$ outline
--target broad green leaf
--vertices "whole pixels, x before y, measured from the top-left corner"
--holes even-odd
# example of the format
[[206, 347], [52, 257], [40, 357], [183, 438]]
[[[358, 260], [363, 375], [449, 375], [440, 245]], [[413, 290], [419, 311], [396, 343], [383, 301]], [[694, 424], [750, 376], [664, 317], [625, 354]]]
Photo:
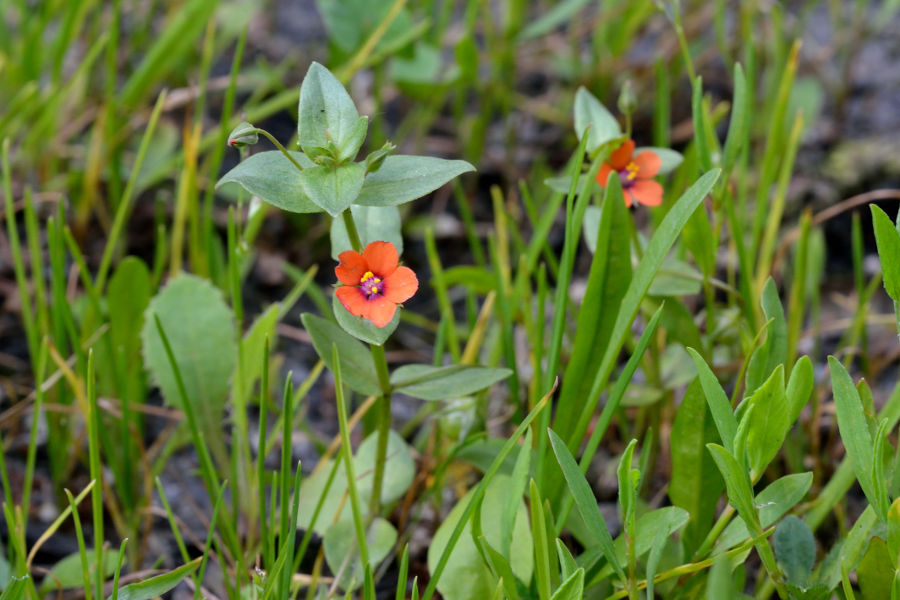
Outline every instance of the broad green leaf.
[[582, 600], [583, 596], [584, 580], [584, 569], [579, 568], [565, 581], [564, 581], [551, 597], [551, 600]]
[[634, 273], [628, 288], [618, 309], [610, 340], [603, 353], [594, 383], [587, 398], [579, 398], [577, 403], [559, 403], [555, 423], [573, 446], [581, 441], [604, 388], [612, 372], [641, 303], [665, 257], [683, 228], [686, 221], [714, 185], [721, 172], [717, 170], [705, 174], [675, 202], [657, 229], [646, 248], [642, 259]]
[[654, 153], [661, 159], [661, 165], [657, 175], [666, 175], [680, 166], [684, 159], [683, 155], [677, 151], [668, 148], [654, 147], [639, 147], [634, 150], [635, 157], [641, 152], [648, 151]]
[[874, 506], [876, 502], [876, 496], [871, 474], [871, 467], [873, 463], [873, 441], [869, 431], [861, 400], [849, 374], [840, 362], [830, 355], [828, 358], [831, 375], [837, 421], [842, 441], [851, 460], [858, 480], [866, 496]]
[[[811, 472], [787, 475], [770, 484], [755, 497], [754, 503], [758, 510], [760, 523], [763, 528], [769, 527], [773, 524], [804, 498], [812, 483], [813, 476]], [[721, 550], [726, 550], [749, 538], [750, 533], [744, 521], [739, 517], [728, 525], [719, 537], [716, 547]]]
[[690, 515], [690, 521], [684, 533], [685, 544], [689, 552], [696, 550], [705, 537], [715, 516], [716, 507], [724, 485], [712, 457], [706, 450], [706, 445], [719, 439], [717, 431], [699, 381], [695, 380], [687, 389], [676, 414], [671, 433], [671, 478], [666, 491], [673, 504], [686, 510]]
[[808, 356], [802, 356], [796, 362], [792, 370], [786, 387], [785, 396], [789, 409], [788, 421], [791, 425], [796, 421], [804, 407], [808, 401], [815, 385], [813, 367], [811, 361]]
[[884, 211], [872, 203], [871, 208], [878, 252], [883, 272], [883, 284], [889, 296], [896, 301], [900, 303], [900, 233], [895, 225]]
[[[363, 248], [373, 241], [387, 241], [393, 243], [401, 256], [403, 252], [403, 242], [399, 209], [393, 206], [371, 206], [351, 205], [351, 211]], [[334, 218], [331, 223], [330, 234], [332, 259], [339, 260], [339, 254], [344, 251], [352, 249], [343, 218]]]
[[[217, 189], [227, 183], [236, 183], [250, 194], [276, 207], [289, 212], [304, 213], [313, 213], [323, 211], [306, 194], [300, 180], [300, 171], [279, 151], [268, 151], [252, 155], [240, 163], [223, 176], [216, 184]], [[291, 156], [305, 169], [316, 166], [307, 156], [299, 152], [290, 152]]]
[[[388, 444], [382, 489], [382, 504], [387, 505], [399, 499], [405, 494], [412, 482], [415, 474], [415, 463], [408, 446], [399, 435], [391, 431], [388, 438]], [[314, 528], [322, 536], [335, 519], [335, 515], [339, 507], [343, 505], [342, 510], [336, 521], [352, 524], [352, 513], [348, 502], [341, 502], [347, 489], [347, 478], [342, 463], [338, 468]], [[315, 508], [324, 491], [333, 462], [330, 460], [302, 481], [299, 494], [298, 528], [309, 529]], [[357, 488], [362, 506], [367, 505], [371, 498], [374, 473], [374, 465], [377, 447], [377, 434], [373, 433], [362, 442], [356, 452], [353, 459], [354, 471], [357, 475]]]
[[[544, 180], [544, 184], [551, 188], [555, 192], [562, 194], [568, 194], [571, 185], [571, 181], [569, 177], [552, 177]], [[599, 209], [596, 207], [588, 207], [585, 217], [586, 222], [589, 214], [592, 210], [596, 210], [593, 231], [596, 232], [596, 224], [599, 220]], [[576, 185], [576, 189], [583, 189], [587, 176], [586, 174], [581, 174]], [[593, 253], [592, 245], [593, 241], [587, 238], [589, 228], [585, 225], [585, 235], [588, 246]]]
[[[689, 515], [684, 509], [674, 506], [668, 506], [646, 513], [637, 519], [635, 527], [635, 556], [639, 559], [652, 550], [657, 541], [662, 539], [663, 541], [688, 523]], [[602, 554], [598, 547], [584, 552], [577, 560], [578, 565], [590, 570]], [[623, 564], [627, 563], [625, 533], [616, 538], [614, 545], [619, 562]], [[599, 576], [609, 576], [612, 572], [612, 568], [607, 564], [599, 571]]]
[[323, 148], [328, 148], [331, 142], [337, 149], [346, 145], [357, 133], [358, 122], [360, 117], [352, 100], [343, 86], [327, 69], [317, 62], [312, 62], [301, 85], [298, 113], [298, 141], [305, 153], [313, 155]]
[[338, 154], [337, 158], [339, 162], [350, 161], [356, 157], [360, 148], [365, 140], [368, 128], [368, 116], [362, 116], [357, 121], [343, 142], [338, 148]]
[[[277, 342], [276, 331], [280, 309], [280, 305], [276, 302], [258, 316], [240, 342], [241, 346], [241, 360], [239, 377], [235, 377], [235, 385], [232, 391], [234, 395], [241, 395], [245, 400], [249, 398], [256, 382], [262, 374], [265, 347], [267, 340], [271, 350]], [[243, 388], [237, 389], [238, 384]]]
[[[192, 561], [170, 572], [156, 576], [141, 582], [127, 585], [119, 589], [117, 599], [122, 600], [151, 600], [167, 592], [176, 586], [199, 566], [204, 557], [198, 557]], [[112, 594], [106, 599], [111, 600]]]
[[381, 391], [372, 357], [368, 349], [360, 342], [347, 333], [336, 324], [309, 313], [304, 313], [301, 317], [304, 326], [311, 337], [316, 351], [328, 367], [333, 370], [332, 344], [337, 344], [344, 383], [357, 392], [367, 395], [378, 395]]
[[553, 430], [548, 429], [552, 447], [569, 487], [569, 491], [573, 496], [593, 544], [597, 545], [620, 579], [624, 581], [626, 577], [614, 549], [612, 537], [606, 525], [605, 520], [600, 511], [592, 491], [574, 458], [569, 451], [565, 444]]
[[[384, 2], [372, 2], [368, 0], [316, 0], [316, 6], [329, 33], [328, 40], [344, 53], [348, 54], [360, 47], [365, 40], [380, 24], [390, 11], [392, 4]], [[409, 32], [412, 22], [409, 12], [404, 7], [394, 18], [375, 47], [377, 49], [392, 47]]]
[[[350, 520], [343, 520], [333, 524], [326, 530], [323, 539], [323, 543], [326, 561], [333, 573], [337, 573], [348, 555], [353, 554], [349, 568], [345, 568], [339, 584], [342, 589], [349, 591], [362, 585], [364, 578], [364, 569], [360, 560], [354, 531], [354, 523]], [[370, 568], [374, 569], [387, 555], [392, 549], [397, 538], [397, 531], [391, 523], [378, 516], [367, 528], [366, 538]]]
[[[40, 594], [45, 595], [59, 589], [68, 589], [82, 587], [85, 583], [83, 576], [81, 556], [79, 552], [75, 552], [56, 563], [45, 576], [40, 588]], [[103, 578], [105, 579], [113, 575], [117, 566], [117, 556], [112, 552], [106, 551], [103, 555]], [[94, 549], [85, 551], [88, 567], [92, 576], [97, 565]]]
[[573, 22], [578, 11], [588, 4], [590, 0], [564, 0], [548, 5], [549, 9], [521, 30], [518, 37], [522, 41], [541, 37], [554, 30], [561, 25]]
[[143, 317], [151, 295], [151, 283], [149, 270], [143, 261], [135, 257], [127, 257], [118, 266], [109, 283], [107, 299], [110, 327], [110, 335], [116, 352], [120, 352], [126, 362], [125, 367], [139, 358], [141, 344], [140, 334], [143, 324]]
[[772, 320], [767, 329], [765, 342], [753, 353], [748, 364], [745, 382], [745, 397], [750, 395], [767, 380], [776, 367], [785, 363], [787, 354], [787, 327], [784, 312], [774, 280], [770, 277], [764, 286], [761, 303], [766, 319]]
[[761, 473], [778, 452], [791, 425], [785, 398], [783, 366], [779, 365], [764, 384], [759, 387], [748, 400], [749, 406], [753, 406], [754, 410], [745, 414], [750, 420], [748, 425], [747, 450], [749, 465], [753, 473], [757, 474]]
[[734, 451], [734, 439], [736, 435], [738, 425], [729, 401], [717, 378], [699, 353], [692, 348], [686, 348], [694, 360], [697, 367], [699, 378], [711, 413], [720, 437], [725, 447], [731, 451]]
[[731, 505], [735, 507], [743, 520], [752, 524], [751, 532], [755, 534], [759, 533], [759, 521], [754, 504], [748, 474], [741, 469], [734, 457], [721, 446], [717, 444], [708, 444], [707, 447], [710, 451], [725, 482], [727, 495]]
[[[563, 377], [559, 400], [562, 405], [576, 405], [578, 398], [587, 397], [600, 364], [596, 360], [597, 349], [606, 347], [609, 342], [616, 316], [615, 308], [620, 305], [628, 287], [632, 274], [629, 230], [631, 226], [628, 222], [630, 216], [624, 202], [620, 183], [614, 178], [605, 191], [602, 209], [591, 207], [585, 212], [585, 240], [594, 239], [594, 251], [584, 298], [578, 311], [573, 349]], [[596, 214], [598, 219], [588, 219], [589, 214]]]
[[333, 312], [338, 323], [344, 331], [356, 338], [365, 342], [376, 345], [383, 345], [387, 339], [396, 329], [399, 324], [400, 316], [400, 309], [396, 310], [393, 317], [389, 323], [383, 327], [378, 327], [368, 319], [351, 314], [343, 305], [334, 293], [332, 299]]
[[587, 150], [591, 155], [604, 144], [622, 136], [622, 132], [618, 122], [596, 97], [583, 87], [579, 87], [576, 92], [574, 106], [574, 123], [576, 135], [580, 141], [589, 125], [588, 135]]
[[379, 170], [367, 175], [355, 204], [371, 206], [396, 206], [419, 198], [437, 189], [461, 174], [476, 170], [469, 162], [458, 160], [446, 160], [440, 158], [402, 155], [387, 156]]
[[891, 589], [895, 575], [895, 565], [891, 564], [890, 555], [886, 544], [880, 537], [873, 537], [869, 542], [868, 549], [859, 564], [857, 571], [858, 582], [863, 600], [886, 600], [892, 597]]
[[395, 391], [424, 400], [442, 400], [462, 397], [484, 389], [508, 377], [512, 372], [505, 368], [458, 365], [441, 367], [412, 364], [399, 367], [391, 375], [391, 383]]
[[208, 281], [192, 275], [180, 274], [171, 280], [151, 301], [146, 311], [142, 335], [145, 364], [169, 405], [180, 406], [181, 400], [173, 373], [155, 324], [154, 315], [158, 316], [169, 341], [184, 382], [186, 391], [204, 432], [220, 431], [226, 401], [230, 392], [230, 381], [236, 361], [237, 345], [234, 317], [231, 310], [225, 303], [222, 293]]
[[[465, 600], [490, 597], [496, 584], [488, 568], [477, 549], [471, 535], [471, 520], [465, 524], [462, 534], [452, 551], [438, 584], [438, 589], [445, 600]], [[493, 547], [500, 547], [500, 514], [511, 478], [499, 474], [488, 483], [483, 499], [481, 509], [481, 526], [484, 539]], [[531, 582], [533, 569], [532, 538], [525, 505], [522, 500], [518, 507], [511, 548], [512, 553], [510, 565], [515, 576], [527, 585]], [[470, 490], [453, 508], [437, 530], [428, 550], [428, 567], [433, 574], [439, 559], [450, 539], [452, 533], [472, 499], [475, 490]]]
[[731, 600], [735, 597], [734, 588], [734, 580], [731, 570], [731, 562], [726, 556], [722, 556], [713, 563], [707, 580], [706, 591], [706, 598], [712, 599]]
[[788, 515], [776, 528], [773, 538], [775, 555], [779, 564], [790, 582], [798, 586], [805, 586], [812, 571], [816, 555], [815, 539], [811, 530], [802, 520], [793, 515]]
[[299, 174], [300, 183], [307, 197], [315, 204], [327, 212], [333, 217], [337, 217], [356, 200], [362, 188], [365, 175], [365, 167], [358, 163], [346, 163], [336, 167], [326, 166], [317, 166], [305, 168]]
[[[667, 257], [655, 276], [647, 293], [649, 296], [664, 297], [684, 296], [697, 294], [701, 291], [702, 281], [702, 276], [694, 267], [683, 261], [671, 257]], [[685, 228], [685, 234], [689, 233]]]

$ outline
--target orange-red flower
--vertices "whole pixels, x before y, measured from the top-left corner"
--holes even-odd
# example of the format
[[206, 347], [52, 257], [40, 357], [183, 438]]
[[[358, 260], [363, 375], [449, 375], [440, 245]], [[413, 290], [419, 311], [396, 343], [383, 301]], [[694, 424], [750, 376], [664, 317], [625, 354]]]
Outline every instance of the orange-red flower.
[[384, 241], [376, 241], [369, 244], [361, 254], [352, 250], [342, 252], [339, 256], [340, 263], [335, 269], [335, 273], [342, 286], [336, 290], [337, 297], [345, 308], [353, 315], [366, 318], [379, 327], [383, 327], [390, 323], [398, 305], [413, 296], [418, 287], [418, 281], [415, 274], [410, 268], [398, 265], [399, 258], [397, 250], [392, 243]]
[[648, 206], [656, 206], [662, 203], [663, 195], [663, 189], [661, 185], [652, 179], [658, 172], [661, 166], [661, 159], [656, 153], [649, 151], [643, 151], [634, 156], [635, 143], [631, 140], [627, 140], [618, 148], [612, 152], [607, 162], [602, 165], [597, 175], [597, 182], [605, 188], [610, 173], [616, 172], [621, 180], [626, 206], [630, 207], [635, 202]]

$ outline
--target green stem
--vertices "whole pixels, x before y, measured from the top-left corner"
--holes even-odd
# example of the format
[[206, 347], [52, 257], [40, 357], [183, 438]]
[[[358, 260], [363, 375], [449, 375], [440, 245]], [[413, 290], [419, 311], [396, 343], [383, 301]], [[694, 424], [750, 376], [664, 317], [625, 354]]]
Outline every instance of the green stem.
[[360, 252], [362, 251], [362, 244], [350, 209], [346, 209], [342, 213], [344, 224], [352, 247], [355, 251]]
[[289, 152], [285, 149], [283, 145], [274, 138], [270, 133], [265, 130], [256, 127], [256, 132], [263, 135], [271, 141], [294, 165], [300, 172], [304, 169]]
[[370, 520], [375, 518], [380, 513], [381, 490], [382, 490], [389, 434], [391, 422], [391, 388], [387, 363], [383, 346], [371, 344], [370, 349], [375, 364], [382, 393], [378, 401], [377, 426], [377, 444], [375, 464], [373, 479], [372, 495], [370, 499]]

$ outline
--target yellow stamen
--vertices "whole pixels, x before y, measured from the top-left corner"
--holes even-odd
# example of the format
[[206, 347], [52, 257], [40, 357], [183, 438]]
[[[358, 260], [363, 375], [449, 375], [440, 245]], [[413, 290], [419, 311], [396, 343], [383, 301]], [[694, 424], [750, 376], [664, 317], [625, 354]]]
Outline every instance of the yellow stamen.
[[639, 167], [633, 162], [629, 162], [625, 169], [628, 173], [626, 177], [627, 181], [632, 181], [636, 178], [639, 171]]
[[373, 277], [374, 277], [374, 275], [371, 271], [367, 271], [361, 278], [361, 282], [365, 282], [369, 279]]

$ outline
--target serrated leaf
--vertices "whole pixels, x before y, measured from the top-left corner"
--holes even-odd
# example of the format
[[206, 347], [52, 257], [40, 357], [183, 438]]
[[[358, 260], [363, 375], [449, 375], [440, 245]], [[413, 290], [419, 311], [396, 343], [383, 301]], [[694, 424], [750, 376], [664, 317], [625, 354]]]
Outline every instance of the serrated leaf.
[[345, 332], [362, 341], [379, 346], [383, 344], [397, 328], [400, 318], [400, 311], [396, 310], [393, 317], [389, 323], [383, 327], [378, 327], [370, 320], [354, 315], [348, 311], [334, 293], [332, 297], [332, 304], [333, 312], [338, 323]]
[[151, 301], [146, 311], [142, 335], [145, 364], [169, 405], [180, 406], [181, 400], [175, 379], [155, 323], [154, 314], [158, 317], [167, 336], [184, 382], [186, 393], [205, 432], [220, 430], [226, 401], [230, 391], [230, 381], [236, 361], [237, 344], [233, 312], [225, 303], [222, 293], [208, 281], [192, 275], [180, 274], [171, 280]]
[[330, 141], [337, 149], [344, 146], [356, 135], [360, 117], [352, 100], [342, 84], [321, 64], [312, 62], [301, 85], [298, 113], [298, 142], [305, 152], [316, 152], [318, 148], [327, 148]]
[[442, 367], [412, 364], [399, 367], [391, 374], [391, 384], [397, 392], [425, 400], [442, 400], [462, 397], [482, 390], [510, 376], [513, 371], [504, 368], [458, 365]]
[[334, 217], [338, 216], [355, 202], [362, 188], [365, 175], [365, 168], [362, 164], [350, 162], [335, 167], [329, 166], [317, 166], [306, 168], [299, 173], [299, 180], [304, 192], [312, 202]]
[[448, 160], [439, 158], [403, 155], [387, 156], [379, 170], [366, 176], [363, 186], [355, 203], [368, 206], [396, 206], [419, 198], [437, 189], [461, 174], [476, 170], [469, 162], [458, 160]]
[[[401, 256], [403, 252], [403, 242], [399, 209], [393, 206], [370, 206], [352, 205], [351, 212], [363, 248], [373, 241], [387, 241], [393, 243]], [[339, 254], [344, 251], [352, 249], [343, 218], [334, 218], [331, 223], [330, 234], [332, 259], [339, 260]]]
[[346, 332], [338, 325], [309, 313], [304, 313], [301, 317], [304, 326], [311, 337], [316, 351], [329, 369], [333, 369], [332, 344], [337, 344], [344, 383], [352, 389], [366, 395], [378, 395], [381, 391], [373, 360], [369, 351], [363, 344]]
[[[300, 171], [279, 151], [269, 151], [252, 155], [225, 174], [216, 184], [217, 189], [227, 183], [236, 183], [252, 195], [276, 207], [289, 212], [304, 213], [315, 213], [323, 210], [306, 195], [300, 180]], [[304, 169], [314, 167], [314, 163], [304, 154], [297, 152], [290, 152], [291, 155]]]
[[576, 135], [580, 141], [589, 125], [587, 148], [588, 153], [592, 154], [602, 145], [621, 136], [622, 132], [618, 122], [596, 97], [582, 86], [576, 92], [574, 106], [574, 122]]

